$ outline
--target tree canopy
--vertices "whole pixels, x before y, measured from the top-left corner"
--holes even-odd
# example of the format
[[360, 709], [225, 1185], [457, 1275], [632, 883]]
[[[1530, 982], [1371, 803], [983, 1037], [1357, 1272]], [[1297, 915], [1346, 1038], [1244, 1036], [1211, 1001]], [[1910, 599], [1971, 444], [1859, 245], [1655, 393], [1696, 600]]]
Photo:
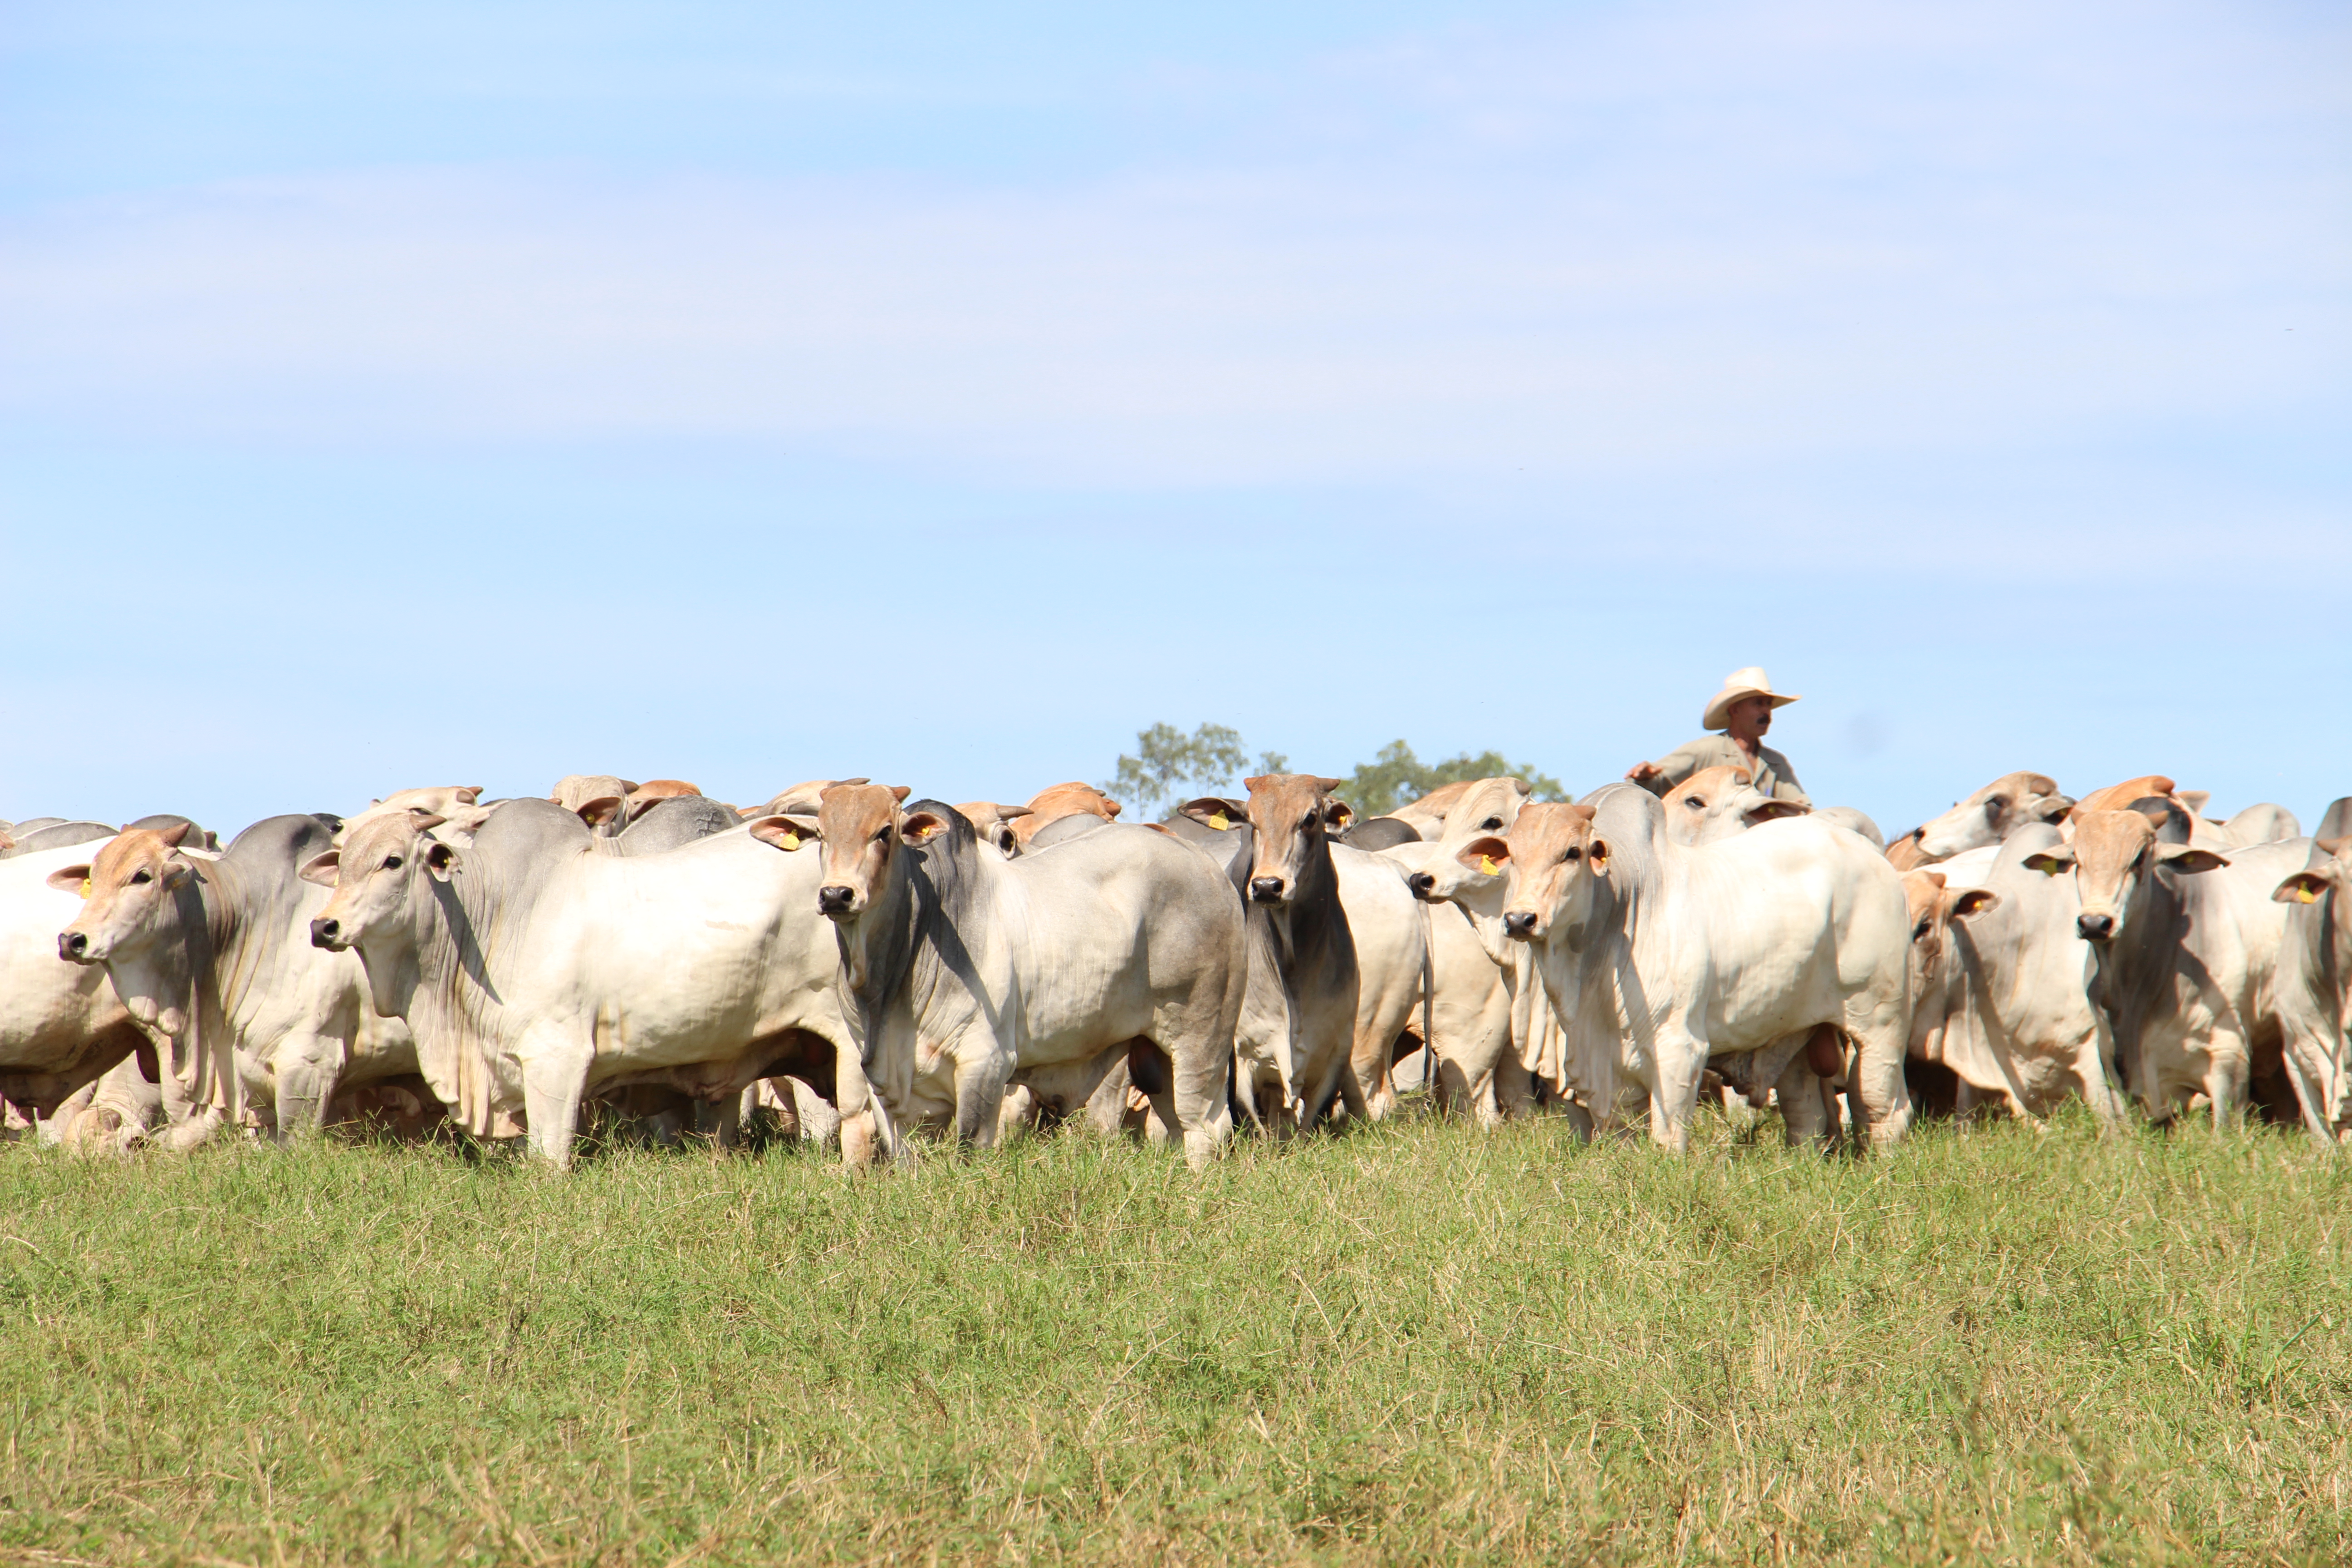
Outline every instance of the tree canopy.
[[[1196, 795], [1233, 793], [1244, 772], [1278, 773], [1289, 771], [1289, 760], [1279, 752], [1260, 752], [1254, 764], [1239, 733], [1230, 727], [1204, 722], [1189, 734], [1171, 724], [1160, 721], [1139, 732], [1137, 754], [1120, 756], [1114, 777], [1100, 787], [1136, 811], [1140, 821]], [[1381, 748], [1372, 761], [1358, 764], [1336, 792], [1363, 816], [1383, 815], [1451, 782], [1514, 775], [1526, 783], [1538, 799], [1567, 799], [1568, 791], [1558, 780], [1523, 763], [1513, 763], [1494, 749], [1424, 763], [1401, 738]]]

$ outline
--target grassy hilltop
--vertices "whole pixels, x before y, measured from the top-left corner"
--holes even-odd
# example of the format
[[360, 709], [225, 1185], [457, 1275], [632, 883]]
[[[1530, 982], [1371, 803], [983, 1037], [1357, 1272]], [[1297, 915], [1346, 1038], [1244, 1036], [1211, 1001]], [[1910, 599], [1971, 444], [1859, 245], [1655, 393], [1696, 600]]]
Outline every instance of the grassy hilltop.
[[1557, 1121], [1481, 1132], [1412, 1114], [1358, 1135], [1244, 1148], [1199, 1177], [1165, 1152], [1064, 1136], [883, 1178], [843, 1179], [816, 1154], [611, 1153], [565, 1177], [438, 1151], [325, 1145], [85, 1163], [23, 1146], [0, 1151], [0, 1562], [284, 1563], [376, 1561], [656, 1563], [966, 1559], [1660, 1562], [2342, 1563], [2352, 1557], [2352, 1164], [2276, 1133], [2100, 1136], [2074, 1117], [2054, 1129], [1931, 1127], [1891, 1157], [1824, 1162], [1706, 1123], [1687, 1161], [1630, 1144], [1580, 1150]]

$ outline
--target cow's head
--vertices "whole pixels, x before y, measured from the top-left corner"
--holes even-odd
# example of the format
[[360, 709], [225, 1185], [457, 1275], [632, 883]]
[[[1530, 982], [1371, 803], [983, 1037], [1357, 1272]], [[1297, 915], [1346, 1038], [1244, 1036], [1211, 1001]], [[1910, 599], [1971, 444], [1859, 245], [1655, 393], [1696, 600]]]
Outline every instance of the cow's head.
[[86, 901], [79, 916], [58, 936], [58, 957], [71, 963], [105, 965], [119, 994], [134, 1018], [175, 1037], [185, 1029], [193, 980], [186, 951], [189, 922], [202, 922], [202, 906], [192, 897], [195, 867], [179, 848], [190, 827], [183, 823], [159, 829], [128, 828], [100, 847], [91, 864], [63, 867], [47, 878], [50, 887], [80, 893]]
[[1916, 831], [1918, 849], [1927, 859], [1948, 858], [1969, 849], [2000, 842], [2017, 827], [2032, 822], [2054, 823], [2063, 818], [2074, 805], [2048, 776], [2030, 772], [2015, 772], [1992, 782]]
[[1248, 885], [1249, 899], [1255, 903], [1285, 907], [1292, 902], [1312, 860], [1328, 856], [1328, 833], [1351, 818], [1348, 806], [1330, 796], [1341, 780], [1302, 774], [1270, 774], [1247, 778], [1248, 818], [1254, 831], [1253, 857]]
[[1079, 782], [1067, 782], [1039, 792], [1030, 801], [1024, 814], [1013, 822], [1017, 843], [1025, 847], [1040, 830], [1054, 822], [1073, 815], [1093, 815], [1107, 822], [1117, 819], [1123, 808], [1121, 804], [1093, 785]]
[[1778, 799], [1757, 791], [1747, 770], [1727, 763], [1700, 770], [1664, 796], [1666, 830], [1671, 840], [1689, 847], [1715, 842], [1766, 821], [1806, 814], [1809, 808], [1798, 803]]
[[2185, 844], [2160, 842], [2151, 817], [2137, 810], [2099, 810], [2074, 815], [2074, 843], [2030, 855], [2022, 864], [2053, 876], [2069, 870], [2074, 874], [2081, 900], [2076, 930], [2084, 940], [2104, 943], [2122, 931], [2137, 892], [2159, 866], [2178, 873], [2203, 872], [2229, 864], [2214, 853]]
[[751, 835], [781, 849], [793, 851], [813, 844], [822, 858], [816, 911], [838, 922], [854, 921], [873, 905], [887, 884], [893, 859], [902, 844], [921, 842], [946, 826], [929, 812], [904, 815], [898, 809], [910, 792], [907, 786], [839, 784], [823, 790], [815, 816], [771, 816], [752, 823]]
[[1609, 874], [1610, 847], [1594, 830], [1595, 809], [1584, 805], [1544, 804], [1524, 806], [1506, 836], [1473, 838], [1454, 857], [1465, 867], [1489, 875], [1507, 868], [1510, 883], [1502, 918], [1506, 936], [1523, 942], [1542, 942], [1556, 926], [1580, 927], [1588, 919], [1595, 891]]
[[464, 868], [461, 850], [431, 836], [445, 819], [431, 812], [413, 811], [369, 818], [353, 826], [341, 847], [315, 857], [299, 870], [304, 879], [332, 889], [328, 902], [310, 924], [312, 944], [331, 952], [358, 949], [366, 967], [375, 1007], [381, 1016], [400, 1016], [416, 982], [418, 955], [440, 895], [437, 889]]
[[992, 847], [1007, 858], [1017, 858], [1025, 842], [1019, 835], [1020, 819], [1033, 815], [1032, 807], [982, 801], [958, 803], [954, 809], [971, 822], [980, 841]]

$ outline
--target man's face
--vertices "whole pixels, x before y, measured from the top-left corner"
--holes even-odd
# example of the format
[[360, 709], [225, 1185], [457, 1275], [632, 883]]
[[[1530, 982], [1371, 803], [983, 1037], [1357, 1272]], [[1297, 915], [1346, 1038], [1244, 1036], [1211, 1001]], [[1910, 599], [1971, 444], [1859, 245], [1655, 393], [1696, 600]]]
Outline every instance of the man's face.
[[1742, 699], [1731, 707], [1732, 731], [1735, 734], [1752, 738], [1760, 737], [1768, 732], [1771, 723], [1774, 710], [1770, 699], [1759, 695]]

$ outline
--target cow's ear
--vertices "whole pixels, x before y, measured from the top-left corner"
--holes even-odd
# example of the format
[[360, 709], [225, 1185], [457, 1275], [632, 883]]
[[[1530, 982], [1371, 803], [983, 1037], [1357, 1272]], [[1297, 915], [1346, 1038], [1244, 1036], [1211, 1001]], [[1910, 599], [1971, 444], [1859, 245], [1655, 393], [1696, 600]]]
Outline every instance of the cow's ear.
[[2291, 875], [2281, 883], [2273, 895], [2275, 901], [2305, 904], [2315, 902], [2330, 890], [2331, 879], [2326, 873], [2307, 870]]
[[775, 815], [760, 817], [751, 823], [750, 832], [752, 837], [779, 849], [788, 852], [795, 851], [804, 845], [820, 841], [823, 836], [816, 817], [803, 816]]
[[194, 874], [194, 868], [188, 861], [175, 854], [166, 858], [163, 867], [163, 880], [166, 887], [176, 888], [184, 885]]
[[1246, 777], [1242, 781], [1245, 789], [1253, 794], [1276, 775], [1268, 774]]
[[457, 803], [469, 805], [478, 804], [485, 786], [459, 786], [453, 790], [453, 795]]
[[47, 886], [59, 891], [75, 893], [86, 900], [89, 896], [92, 867], [87, 863], [62, 868], [52, 872], [47, 879]]
[[903, 804], [911, 793], [910, 786], [887, 786], [896, 802]]
[[1951, 918], [1966, 919], [1996, 908], [2000, 902], [1999, 895], [1990, 889], [1979, 888], [1962, 890], [1953, 897], [1949, 911]]
[[2202, 872], [2227, 867], [2231, 863], [2213, 851], [2184, 845], [2159, 845], [2158, 855], [2158, 863], [2175, 871], [2183, 873]]
[[[2051, 792], [2039, 808], [2039, 820], [2048, 824], [2054, 825], [2066, 817], [2076, 804], [2073, 798]], [[2051, 790], [2054, 792], [2054, 784]]]
[[576, 815], [591, 827], [602, 827], [619, 818], [626, 807], [623, 797], [606, 795], [587, 801], [576, 808]]
[[1588, 858], [1591, 872], [1595, 877], [1606, 877], [1609, 873], [1611, 849], [1606, 840], [1596, 837], [1589, 840]]
[[1229, 830], [1237, 825], [1231, 803], [1218, 797], [1202, 797], [1188, 803], [1180, 808], [1180, 815], [1221, 832]]
[[1327, 794], [1340, 787], [1346, 781], [1339, 778], [1317, 776], [1312, 780], [1318, 790]]
[[1811, 806], [1792, 801], [1774, 798], [1767, 800], [1751, 809], [1746, 814], [1751, 825], [1782, 818], [1810, 815]]
[[947, 829], [948, 825], [945, 819], [933, 813], [924, 811], [911, 814], [905, 817], [899, 826], [900, 837], [905, 843], [920, 845]]
[[1336, 833], [1345, 831], [1354, 819], [1354, 811], [1345, 801], [1334, 799], [1328, 804], [1324, 815], [1324, 821], [1327, 831]]
[[462, 858], [455, 847], [445, 843], [433, 842], [425, 850], [423, 858], [428, 872], [436, 879], [445, 882], [462, 870]]
[[1026, 805], [999, 805], [996, 808], [1000, 817], [1007, 822], [1021, 817], [1034, 815], [1034, 807]]
[[338, 885], [340, 868], [340, 850], [330, 850], [315, 857], [301, 867], [298, 874], [305, 881], [331, 889]]
[[1484, 876], [1498, 876], [1510, 858], [1509, 847], [1503, 838], [1488, 836], [1471, 840], [1457, 852], [1456, 860], [1467, 869]]
[[410, 807], [410, 813], [412, 820], [411, 826], [420, 832], [443, 825], [447, 818], [419, 807]]
[[2025, 868], [2040, 871], [2048, 876], [2054, 876], [2074, 869], [2075, 858], [2071, 852], [2045, 851], [2031, 854], [2021, 862]]

